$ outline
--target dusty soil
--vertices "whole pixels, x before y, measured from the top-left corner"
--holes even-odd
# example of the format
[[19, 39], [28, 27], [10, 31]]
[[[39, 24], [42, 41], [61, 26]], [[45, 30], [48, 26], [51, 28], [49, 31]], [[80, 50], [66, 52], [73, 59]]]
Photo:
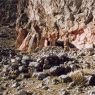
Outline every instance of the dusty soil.
[[14, 28], [11, 28], [7, 26], [4, 26], [0, 27], [0, 47], [9, 48], [14, 47], [16, 38], [16, 32]]

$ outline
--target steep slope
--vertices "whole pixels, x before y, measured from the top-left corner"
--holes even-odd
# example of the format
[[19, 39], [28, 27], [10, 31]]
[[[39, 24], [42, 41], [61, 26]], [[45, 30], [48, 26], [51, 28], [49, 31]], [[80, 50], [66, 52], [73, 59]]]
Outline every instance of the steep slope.
[[18, 1], [20, 0], [0, 0], [0, 47], [4, 48], [8, 48], [15, 45], [14, 44], [16, 38], [16, 34], [15, 30], [17, 15], [17, 9]]
[[0, 26], [7, 26], [5, 25], [9, 26], [13, 26], [11, 27], [15, 26], [15, 24], [17, 17], [17, 8], [18, 0], [0, 0]]

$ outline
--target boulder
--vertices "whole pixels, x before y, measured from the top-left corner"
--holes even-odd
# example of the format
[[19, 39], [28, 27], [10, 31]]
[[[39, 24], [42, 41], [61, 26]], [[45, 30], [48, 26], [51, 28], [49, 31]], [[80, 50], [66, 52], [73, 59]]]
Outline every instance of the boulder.
[[58, 76], [64, 74], [65, 74], [65, 68], [64, 67], [54, 66], [55, 67], [50, 68], [50, 75], [54, 76]]
[[59, 75], [59, 79], [61, 80], [61, 82], [67, 83], [72, 82], [72, 79], [67, 75], [62, 75], [60, 77]]

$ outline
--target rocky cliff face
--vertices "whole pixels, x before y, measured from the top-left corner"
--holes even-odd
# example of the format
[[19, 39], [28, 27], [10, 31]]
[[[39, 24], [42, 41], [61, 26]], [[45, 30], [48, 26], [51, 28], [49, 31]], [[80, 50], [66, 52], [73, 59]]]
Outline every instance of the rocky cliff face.
[[[95, 47], [94, 49], [95, 41], [94, 43], [95, 35], [95, 19], [94, 12], [95, 0], [0, 0], [0, 11], [1, 15], [0, 20], [0, 72], [0, 95], [95, 95]], [[14, 44], [16, 33], [18, 34], [16, 41], [16, 49], [23, 51], [24, 53], [16, 51], [14, 48]], [[76, 47], [75, 49], [70, 49], [73, 45]], [[54, 45], [63, 46], [61, 47], [57, 47]], [[89, 50], [85, 48], [93, 48]], [[65, 49], [69, 49], [68, 51], [63, 50]], [[77, 48], [82, 50], [75, 50]], [[36, 51], [34, 52], [31, 54], [32, 51]], [[28, 54], [25, 52], [29, 52]]]
[[38, 36], [41, 35], [41, 38], [46, 32], [47, 34], [58, 33], [59, 35], [57, 40], [60, 39], [64, 41], [64, 34], [67, 33], [70, 35], [68, 36], [71, 43], [77, 47], [78, 49], [89, 48], [93, 48], [94, 43], [95, 44], [94, 40], [95, 38], [94, 34], [95, 26], [95, 1], [93, 0], [26, 0], [20, 0], [18, 6], [18, 18], [16, 23], [17, 29], [21, 28], [22, 27], [26, 29], [30, 29], [32, 33], [34, 32], [38, 34]]

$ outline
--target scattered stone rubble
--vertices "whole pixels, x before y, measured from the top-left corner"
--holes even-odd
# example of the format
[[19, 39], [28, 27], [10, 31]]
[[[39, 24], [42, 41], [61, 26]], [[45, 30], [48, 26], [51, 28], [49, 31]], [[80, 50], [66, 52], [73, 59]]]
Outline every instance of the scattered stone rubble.
[[[45, 95], [49, 91], [50, 95], [52, 95], [55, 93], [59, 95], [73, 95], [73, 93], [75, 93], [79, 95], [85, 95], [85, 93], [89, 91], [92, 93], [89, 89], [93, 89], [95, 85], [95, 78], [94, 55], [95, 53], [91, 54], [86, 54], [88, 53], [85, 49], [84, 53], [83, 51], [76, 51], [61, 52], [60, 47], [48, 47], [50, 49], [57, 50], [58, 54], [57, 56], [55, 51], [51, 54], [43, 53], [47, 55], [43, 57], [41, 55], [42, 51], [41, 53], [41, 51], [36, 54], [39, 54], [40, 56], [37, 57], [37, 60], [32, 54], [30, 55], [18, 53], [14, 53], [16, 52], [12, 50], [4, 51], [2, 51], [1, 56], [2, 58], [0, 62], [0, 82], [1, 86], [0, 87], [3, 87], [4, 90], [1, 90], [0, 93], [3, 93], [0, 95], [4, 95], [5, 91], [7, 93], [6, 95], [39, 95], [38, 92], [31, 90], [30, 91], [28, 87], [25, 91], [24, 88], [25, 88], [36, 84], [37, 81], [40, 81], [40, 83], [37, 83], [37, 86], [34, 87], [34, 88], [47, 91], [45, 93]], [[57, 89], [59, 90], [55, 90], [53, 94], [52, 90], [53, 92], [53, 88], [51, 88], [51, 84], [52, 85], [56, 87], [58, 85], [63, 85]], [[44, 53], [47, 50], [47, 46], [46, 49], [44, 47], [42, 50]], [[7, 51], [8, 55], [4, 55], [3, 53], [5, 52]], [[13, 90], [8, 90], [8, 88], [9, 87]], [[74, 89], [79, 89], [75, 91], [74, 90]], [[89, 57], [91, 61], [89, 61]], [[43, 93], [40, 95], [44, 95]], [[76, 55], [76, 56], [73, 55], [77, 54]], [[37, 94], [32, 94], [35, 93]], [[80, 54], [78, 53], [80, 52]], [[61, 88], [62, 87], [64, 88]], [[28, 94], [29, 93], [31, 94]]]

